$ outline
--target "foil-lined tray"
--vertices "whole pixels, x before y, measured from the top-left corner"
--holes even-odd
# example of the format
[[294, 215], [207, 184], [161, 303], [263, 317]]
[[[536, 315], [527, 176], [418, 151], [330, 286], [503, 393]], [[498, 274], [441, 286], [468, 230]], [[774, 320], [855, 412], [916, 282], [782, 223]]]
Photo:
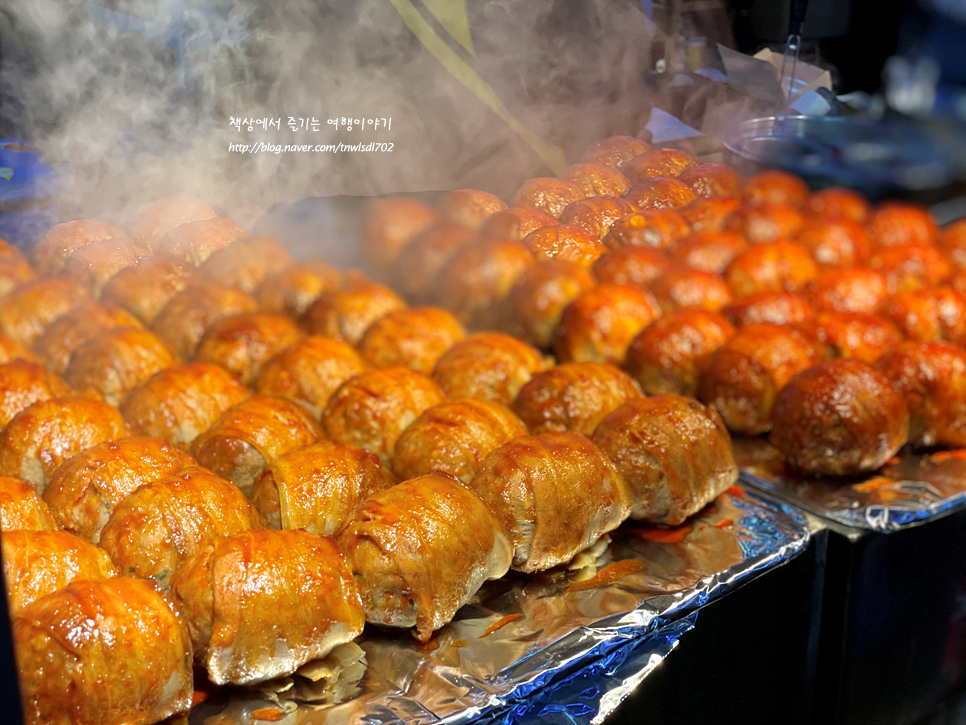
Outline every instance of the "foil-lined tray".
[[798, 471], [787, 465], [782, 455], [764, 439], [734, 436], [732, 442], [743, 481], [766, 493], [775, 494], [803, 509], [824, 518], [853, 527], [884, 533], [893, 532], [909, 526], [917, 525], [966, 505], [966, 449], [923, 454], [903, 453], [889, 461], [884, 467], [872, 475], [852, 477], [820, 477]]
[[[359, 641], [367, 665], [351, 688], [340, 683], [345, 701], [321, 707], [305, 703], [277, 720], [288, 725], [339, 725], [357, 723], [393, 723], [420, 724], [518, 721], [521, 708], [582, 715], [579, 722], [600, 723], [674, 647], [681, 635], [694, 626], [698, 608], [798, 554], [809, 542], [809, 527], [803, 515], [789, 506], [754, 496], [735, 486], [684, 525], [671, 529], [627, 524], [611, 534], [609, 542], [579, 556], [574, 564], [537, 575], [510, 574], [489, 584], [424, 646], [416, 642], [409, 633], [368, 627]], [[192, 725], [234, 725], [261, 721], [273, 703], [248, 690], [217, 694], [191, 711]]]

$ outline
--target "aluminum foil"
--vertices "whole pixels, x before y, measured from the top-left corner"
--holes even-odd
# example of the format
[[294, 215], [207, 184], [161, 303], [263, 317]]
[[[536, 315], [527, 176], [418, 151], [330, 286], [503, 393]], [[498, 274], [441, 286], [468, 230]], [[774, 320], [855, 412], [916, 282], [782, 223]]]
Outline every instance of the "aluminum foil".
[[904, 453], [873, 474], [859, 477], [818, 477], [797, 471], [786, 465], [781, 454], [764, 439], [734, 437], [733, 442], [735, 454], [744, 481], [765, 492], [775, 494], [818, 516], [861, 529], [887, 533], [918, 524], [966, 505], [966, 450], [945, 451], [923, 455]]
[[[598, 723], [673, 649], [681, 635], [694, 626], [698, 608], [801, 552], [810, 540], [805, 516], [784, 504], [764, 500], [734, 488], [678, 529], [659, 529], [627, 524], [612, 534], [609, 543], [583, 558], [584, 568], [562, 568], [536, 575], [511, 574], [488, 585], [425, 645], [418, 645], [408, 632], [369, 628], [357, 642], [364, 650], [368, 667], [347, 701], [323, 708], [303, 705], [279, 721], [286, 724], [331, 725], [374, 723], [509, 723], [545, 710], [539, 721]], [[217, 697], [192, 711], [191, 723], [209, 725], [249, 724], [253, 712], [270, 704], [246, 692], [234, 692], [228, 705]], [[597, 573], [598, 581], [613, 563], [635, 571], [603, 585], [576, 591], [574, 582]], [[506, 625], [488, 634], [486, 630], [502, 620]]]

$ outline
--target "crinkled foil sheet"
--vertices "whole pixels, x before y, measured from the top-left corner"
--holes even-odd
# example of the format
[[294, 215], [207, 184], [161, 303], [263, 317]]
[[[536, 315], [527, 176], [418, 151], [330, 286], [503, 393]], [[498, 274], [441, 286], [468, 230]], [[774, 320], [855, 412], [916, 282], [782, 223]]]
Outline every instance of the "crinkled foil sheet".
[[[368, 628], [358, 642], [365, 652], [368, 666], [348, 701], [323, 708], [302, 705], [279, 721], [286, 724], [327, 725], [386, 723], [506, 723], [526, 721], [599, 723], [675, 647], [680, 637], [694, 626], [698, 608], [800, 553], [810, 540], [806, 517], [792, 508], [733, 488], [679, 529], [656, 529], [627, 524], [614, 533], [587, 570], [556, 570], [538, 575], [510, 574], [483, 587], [475, 601], [461, 608], [455, 620], [440, 630], [428, 645], [419, 645], [408, 632]], [[235, 692], [227, 705], [216, 696], [191, 713], [191, 725], [230, 725], [253, 722], [251, 713], [269, 704], [244, 692]], [[568, 592], [575, 581], [616, 562], [636, 571], [599, 587]], [[521, 615], [488, 635], [486, 630], [509, 615]]]
[[795, 471], [786, 464], [781, 454], [764, 439], [734, 437], [733, 444], [743, 481], [763, 492], [773, 494], [823, 518], [861, 529], [884, 533], [894, 532], [908, 526], [917, 525], [966, 505], [966, 450], [943, 451], [924, 455], [903, 453], [874, 474], [857, 477], [817, 477]]

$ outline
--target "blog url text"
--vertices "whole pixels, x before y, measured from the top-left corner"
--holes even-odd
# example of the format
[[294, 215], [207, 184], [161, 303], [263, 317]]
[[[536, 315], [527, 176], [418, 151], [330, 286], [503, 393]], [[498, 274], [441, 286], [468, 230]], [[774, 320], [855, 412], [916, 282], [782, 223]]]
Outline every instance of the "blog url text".
[[234, 143], [229, 143], [229, 152], [248, 154], [269, 153], [273, 154], [290, 153], [315, 153], [392, 152], [394, 144], [378, 142], [347, 144], [343, 143], [333, 144], [305, 145], [287, 144], [287, 145], [260, 142], [252, 144]]

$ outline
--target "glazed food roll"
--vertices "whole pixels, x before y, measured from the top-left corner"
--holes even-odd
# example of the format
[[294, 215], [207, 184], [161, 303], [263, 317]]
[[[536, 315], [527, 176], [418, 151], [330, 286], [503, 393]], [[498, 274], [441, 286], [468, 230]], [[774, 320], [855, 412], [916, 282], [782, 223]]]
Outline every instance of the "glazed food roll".
[[356, 274], [347, 276], [340, 288], [323, 293], [306, 311], [303, 323], [310, 334], [323, 335], [355, 345], [371, 324], [387, 313], [406, 308], [406, 303], [389, 288]]
[[740, 236], [731, 232], [704, 230], [690, 235], [679, 242], [670, 251], [671, 259], [681, 264], [707, 272], [722, 274], [733, 259], [748, 248], [748, 243]]
[[51, 373], [43, 365], [23, 360], [16, 360], [0, 365], [0, 428], [7, 425], [15, 415], [35, 402], [70, 396], [72, 392], [71, 388], [63, 379]]
[[133, 241], [138, 244], [156, 252], [165, 234], [180, 225], [193, 222], [215, 219], [217, 215], [211, 207], [201, 200], [188, 196], [177, 196], [160, 199], [140, 210], [132, 222], [131, 229]]
[[593, 439], [621, 475], [632, 496], [631, 518], [675, 527], [703, 508], [738, 480], [739, 472], [733, 455], [730, 437], [722, 419], [715, 409], [679, 395], [658, 395], [653, 397], [632, 399], [615, 410], [602, 420], [593, 434]]
[[690, 230], [688, 225], [677, 211], [669, 209], [659, 209], [631, 214], [614, 222], [603, 239], [604, 244], [612, 250], [628, 246], [640, 246], [658, 249], [666, 249], [687, 235]]
[[935, 221], [925, 208], [911, 204], [899, 202], [887, 202], [876, 208], [869, 217], [867, 223], [867, 231], [874, 245], [878, 248], [910, 244], [921, 244], [930, 245], [935, 243], [939, 236], [939, 229]]
[[97, 390], [110, 405], [118, 406], [129, 393], [159, 371], [179, 362], [158, 336], [146, 330], [129, 327], [124, 327], [105, 332], [77, 348], [71, 357], [64, 377], [75, 390], [81, 391], [90, 388]]
[[434, 225], [439, 219], [438, 213], [416, 199], [397, 197], [375, 199], [369, 204], [364, 221], [361, 248], [362, 254], [368, 266], [379, 279], [385, 280], [394, 279], [394, 273], [403, 251], [416, 235]]
[[59, 524], [69, 531], [93, 543], [99, 543], [101, 531], [118, 504], [140, 487], [195, 464], [193, 459], [169, 443], [157, 438], [136, 437], [101, 443], [78, 453], [57, 469], [43, 493], [44, 499], [53, 512]]
[[321, 427], [308, 410], [299, 404], [279, 398], [264, 396], [254, 396], [229, 409], [209, 429], [194, 440], [190, 448], [198, 463], [238, 486], [249, 497], [254, 483], [265, 467], [279, 456], [293, 449], [314, 443], [323, 436]]
[[740, 235], [752, 243], [772, 242], [781, 239], [794, 237], [804, 224], [805, 218], [800, 210], [787, 204], [761, 203], [750, 205], [744, 205], [729, 218], [726, 229]]
[[544, 349], [549, 348], [556, 328], [567, 305], [581, 295], [593, 288], [596, 282], [592, 274], [582, 266], [574, 262], [561, 260], [549, 260], [539, 262], [527, 268], [518, 278], [510, 294], [510, 300], [513, 316], [520, 326], [524, 337], [535, 346]]
[[890, 294], [939, 285], [951, 274], [952, 268], [945, 256], [937, 247], [931, 245], [915, 244], [904, 244], [883, 248], [873, 254], [868, 261], [868, 267], [883, 274]]
[[495, 213], [488, 218], [480, 230], [480, 239], [490, 239], [519, 241], [536, 229], [546, 226], [552, 226], [559, 223], [556, 218], [545, 212], [537, 209], [517, 207], [513, 207], [503, 211]]
[[634, 184], [622, 197], [642, 210], [667, 209], [677, 209], [687, 206], [697, 198], [695, 192], [687, 185], [676, 178], [659, 176], [642, 180]]
[[469, 189], [462, 189], [453, 191], [446, 195], [440, 203], [438, 211], [443, 220], [460, 225], [473, 231], [478, 231], [486, 220], [492, 215], [507, 209], [507, 205], [500, 199], [494, 195], [484, 191]]
[[686, 309], [672, 312], [651, 324], [635, 337], [628, 349], [624, 368], [637, 382], [647, 395], [669, 394], [696, 397], [700, 370], [705, 358], [726, 342], [735, 332], [733, 325], [722, 315], [704, 310]]
[[821, 267], [852, 266], [865, 263], [871, 253], [871, 243], [863, 225], [851, 219], [843, 217], [823, 217], [809, 219], [798, 231], [795, 241], [809, 252]]
[[78, 580], [102, 581], [118, 575], [114, 564], [106, 551], [66, 531], [39, 531], [19, 530], [3, 532], [2, 541], [3, 570], [10, 614], [14, 615], [33, 602]]
[[678, 177], [684, 170], [697, 165], [697, 159], [686, 153], [672, 148], [662, 148], [660, 149], [652, 149], [628, 161], [622, 168], [622, 173], [634, 184], [646, 179], [657, 177]]
[[12, 292], [19, 287], [37, 278], [36, 272], [23, 258], [5, 257], [0, 259], [0, 297], [4, 297]]
[[554, 226], [541, 228], [532, 232], [523, 239], [523, 243], [536, 261], [555, 259], [575, 262], [589, 268], [607, 248], [600, 240], [578, 227], [560, 224]]
[[91, 299], [79, 281], [68, 275], [39, 279], [20, 286], [3, 298], [3, 303], [0, 307], [0, 331], [29, 348], [43, 332], [60, 317], [80, 307], [91, 303]]
[[823, 312], [796, 325], [796, 328], [812, 340], [826, 348], [828, 357], [856, 359], [870, 364], [884, 353], [902, 342], [902, 335], [891, 321], [881, 316], [852, 313]]
[[837, 476], [867, 473], [879, 469], [906, 444], [909, 433], [909, 416], [905, 401], [890, 383], [889, 379], [866, 362], [841, 359], [821, 363], [797, 374], [778, 394], [773, 414], [774, 426], [769, 439], [791, 465], [808, 473]]
[[301, 318], [313, 303], [323, 294], [336, 288], [342, 284], [342, 273], [321, 261], [306, 261], [290, 265], [264, 279], [257, 295], [258, 303], [265, 312], [287, 314], [297, 320]]
[[197, 466], [192, 466], [138, 488], [117, 504], [100, 533], [99, 545], [105, 550], [119, 570], [128, 575], [154, 580], [165, 593], [169, 591], [171, 577], [189, 558], [214, 542], [217, 537], [235, 535], [263, 527], [263, 521], [254, 507], [236, 486]]
[[886, 280], [883, 274], [867, 267], [854, 267], [829, 270], [821, 274], [804, 288], [803, 294], [816, 311], [849, 312], [874, 314], [888, 295]]
[[0, 532], [8, 532], [20, 530], [53, 531], [60, 528], [48, 506], [39, 495], [35, 486], [23, 480], [0, 475]]
[[140, 259], [151, 255], [147, 250], [127, 241], [111, 239], [91, 243], [75, 251], [66, 260], [64, 273], [77, 278], [93, 298], [99, 298], [104, 287], [110, 279], [122, 270], [136, 265]]
[[130, 393], [119, 408], [135, 434], [163, 439], [185, 450], [195, 438], [213, 425], [225, 411], [249, 397], [250, 392], [240, 381], [219, 365], [196, 361], [172, 366], [159, 371]]
[[379, 368], [404, 366], [425, 374], [431, 374], [440, 356], [466, 335], [463, 328], [452, 314], [442, 309], [433, 307], [421, 307], [391, 312], [372, 324], [358, 343], [358, 351], [372, 365]]
[[938, 245], [946, 255], [948, 260], [956, 270], [966, 269], [966, 219], [961, 219], [941, 229]]
[[628, 284], [645, 287], [664, 273], [671, 267], [671, 261], [665, 253], [660, 250], [649, 247], [625, 246], [605, 252], [594, 264], [592, 270], [600, 283]]
[[509, 335], [493, 333], [478, 333], [467, 337], [450, 348], [438, 361], [433, 376], [447, 397], [452, 399], [469, 398], [509, 405], [522, 387], [533, 375], [547, 368], [548, 362], [536, 349]]
[[207, 283], [196, 283], [171, 298], [154, 320], [152, 330], [173, 350], [185, 358], [191, 358], [208, 328], [217, 321], [228, 317], [257, 311], [258, 303], [249, 295], [240, 290]]
[[94, 242], [109, 240], [129, 241], [127, 234], [109, 223], [94, 219], [81, 219], [55, 225], [38, 242], [33, 251], [33, 260], [38, 272], [46, 276], [52, 276], [61, 273], [64, 269], [67, 258], [75, 251]]
[[567, 181], [577, 185], [585, 197], [589, 198], [599, 196], [618, 197], [630, 187], [630, 182], [620, 171], [603, 165], [590, 163], [579, 163], [569, 166], [562, 177]]
[[696, 232], [705, 230], [712, 231], [724, 231], [732, 215], [743, 205], [739, 200], [732, 197], [699, 197], [684, 207], [677, 210], [688, 225]]
[[359, 353], [345, 342], [322, 336], [311, 336], [299, 342], [273, 358], [263, 366], [255, 385], [257, 394], [276, 396], [300, 403], [309, 409], [316, 418], [320, 417], [331, 396], [339, 386], [355, 375], [369, 369], [369, 365]]
[[912, 446], [926, 448], [938, 445], [958, 447], [966, 446], [966, 350], [949, 342], [906, 342], [887, 352], [876, 361], [875, 367], [891, 381], [892, 385], [905, 401], [910, 415], [909, 441]]
[[744, 182], [743, 178], [735, 168], [727, 164], [718, 162], [711, 162], [691, 166], [685, 169], [678, 175], [678, 179], [689, 186], [700, 197], [734, 197], [738, 195]]
[[282, 271], [292, 264], [292, 260], [281, 240], [273, 236], [245, 237], [211, 253], [198, 269], [198, 277], [203, 280], [230, 287], [241, 289], [250, 294], [254, 294], [266, 279]]
[[261, 312], [251, 312], [224, 318], [215, 322], [207, 329], [198, 346], [196, 353], [196, 360], [220, 365], [237, 377], [246, 385], [253, 385], [264, 364], [278, 354], [299, 342], [303, 337], [303, 333], [295, 322], [285, 315]]
[[731, 431], [751, 435], [767, 432], [772, 426], [771, 415], [776, 395], [793, 376], [818, 361], [821, 351], [803, 335], [795, 330], [765, 323], [744, 326], [723, 345], [709, 356], [699, 378], [698, 396], [701, 401], [716, 408]]
[[922, 289], [896, 294], [887, 299], [882, 307], [882, 314], [891, 320], [906, 339], [917, 341], [934, 341], [943, 340], [961, 345], [966, 343], [966, 299], [959, 293], [948, 287], [929, 287]]
[[839, 187], [831, 187], [812, 193], [806, 203], [806, 211], [817, 216], [845, 218], [861, 224], [866, 222], [871, 212], [871, 206], [862, 194], [851, 189]]
[[518, 438], [497, 449], [487, 457], [468, 487], [494, 512], [509, 536], [512, 552], [512, 569], [525, 572], [538, 572], [568, 562], [578, 553], [621, 524], [630, 514], [633, 502], [631, 494], [620, 474], [595, 443], [584, 435], [564, 432]]
[[802, 322], [814, 316], [815, 311], [801, 294], [778, 291], [764, 291], [741, 297], [722, 309], [721, 313], [735, 326], [741, 326], [759, 323], [768, 323], [780, 325], [787, 325]]
[[161, 256], [165, 256], [185, 262], [197, 267], [203, 263], [215, 252], [226, 247], [235, 242], [249, 236], [249, 232], [229, 219], [218, 217], [214, 218], [184, 223], [166, 232], [152, 248], [153, 252]]
[[649, 288], [661, 306], [665, 313], [678, 309], [700, 309], [716, 312], [732, 301], [728, 285], [718, 274], [682, 266], [673, 266], [650, 284]]
[[0, 260], [9, 261], [28, 261], [19, 248], [2, 238], [0, 238]]
[[590, 435], [602, 418], [628, 400], [642, 394], [635, 380], [614, 365], [595, 362], [563, 363], [534, 375], [520, 390], [511, 407], [527, 427], [532, 435], [553, 432], [571, 431]]
[[512, 207], [518, 207], [531, 208], [543, 211], [555, 218], [559, 218], [565, 207], [569, 204], [584, 198], [584, 194], [577, 185], [568, 181], [551, 177], [544, 177], [526, 180], [514, 195], [512, 201]]
[[559, 361], [593, 361], [620, 364], [632, 339], [649, 324], [661, 315], [661, 307], [651, 293], [636, 286], [608, 283], [603, 283], [571, 302], [565, 309], [554, 337], [553, 348]]
[[806, 250], [795, 243], [781, 240], [772, 242], [753, 245], [735, 257], [725, 270], [724, 277], [735, 299], [761, 291], [778, 291], [795, 292], [803, 287], [818, 275], [817, 266]]
[[800, 209], [804, 207], [809, 195], [808, 185], [799, 177], [789, 173], [774, 169], [769, 169], [756, 174], [748, 179], [742, 191], [741, 198], [747, 203], [774, 203], [787, 204]]
[[37, 356], [21, 344], [12, 338], [4, 334], [0, 334], [0, 364], [6, 363], [19, 359], [29, 361], [37, 361]]
[[601, 239], [605, 236], [615, 222], [638, 211], [637, 207], [624, 199], [620, 198], [613, 196], [594, 196], [572, 203], [565, 209], [560, 218], [560, 223], [579, 228], [596, 238]]
[[337, 389], [328, 402], [321, 419], [324, 430], [330, 439], [349, 445], [357, 446], [376, 454], [387, 468], [391, 466], [396, 441], [403, 430], [425, 410], [442, 402], [446, 398], [441, 388], [432, 378], [411, 369], [402, 367], [390, 367], [364, 372], [352, 378]]
[[49, 327], [35, 342], [34, 349], [45, 361], [50, 369], [59, 375], [65, 374], [73, 353], [81, 346], [108, 331], [123, 327], [140, 328], [141, 324], [138, 319], [122, 308], [112, 304], [91, 304], [79, 308], [61, 317]]
[[582, 158], [583, 162], [606, 166], [620, 171], [624, 165], [632, 159], [650, 150], [650, 146], [636, 137], [630, 136], [612, 136], [593, 143], [585, 152]]
[[259, 477], [254, 486], [252, 502], [272, 529], [303, 529], [314, 534], [337, 536], [354, 515], [366, 499], [394, 485], [396, 480], [390, 471], [380, 463], [379, 457], [361, 448], [332, 441], [320, 441], [313, 445], [291, 451], [272, 462]]
[[101, 293], [101, 300], [106, 304], [115, 304], [125, 309], [146, 325], [152, 324], [165, 305], [175, 296], [186, 289], [193, 282], [194, 267], [180, 261], [163, 257], [149, 256], [140, 258], [137, 263], [121, 270], [105, 284]]
[[399, 288], [408, 299], [416, 303], [425, 303], [435, 299], [440, 276], [447, 265], [458, 252], [476, 241], [477, 237], [475, 232], [469, 228], [456, 223], [436, 224], [416, 236], [402, 255], [399, 264]]
[[98, 723], [102, 725], [148, 725], [190, 710], [193, 693], [192, 652], [188, 628], [169, 600], [152, 583], [128, 577], [116, 577], [101, 582], [78, 581], [33, 603], [13, 618], [13, 639], [20, 679], [20, 689], [25, 721], [28, 725], [52, 723]]
[[510, 568], [512, 549], [498, 519], [477, 495], [447, 474], [434, 472], [381, 491], [367, 499], [339, 537], [339, 542], [347, 553], [361, 593], [367, 622], [392, 627], [415, 628], [414, 636], [421, 642], [428, 642], [433, 632], [452, 620], [456, 613], [478, 590], [485, 580], [501, 578]]
[[507, 298], [517, 278], [534, 260], [526, 246], [520, 242], [489, 240], [464, 248], [455, 255], [440, 277], [439, 299], [468, 327], [479, 329], [498, 328], [506, 322], [507, 308]]
[[59, 466], [72, 456], [102, 443], [115, 440], [129, 435], [129, 429], [117, 409], [107, 403], [87, 397], [64, 397], [35, 403], [17, 414], [0, 434], [0, 475], [13, 476], [29, 481], [42, 492]]
[[528, 434], [526, 426], [509, 408], [498, 403], [468, 399], [445, 402], [427, 409], [406, 428], [397, 440], [393, 457], [393, 472], [399, 480], [407, 480], [436, 471], [447, 473], [467, 485], [487, 455], [492, 451], [513, 439]]
[[357, 638], [365, 625], [365, 615], [349, 562], [334, 539], [301, 531], [258, 530], [219, 538], [187, 560], [171, 579], [172, 597], [188, 623], [195, 660], [207, 669], [209, 679], [216, 684], [251, 684], [293, 673], [303, 663], [326, 656], [333, 648]]

